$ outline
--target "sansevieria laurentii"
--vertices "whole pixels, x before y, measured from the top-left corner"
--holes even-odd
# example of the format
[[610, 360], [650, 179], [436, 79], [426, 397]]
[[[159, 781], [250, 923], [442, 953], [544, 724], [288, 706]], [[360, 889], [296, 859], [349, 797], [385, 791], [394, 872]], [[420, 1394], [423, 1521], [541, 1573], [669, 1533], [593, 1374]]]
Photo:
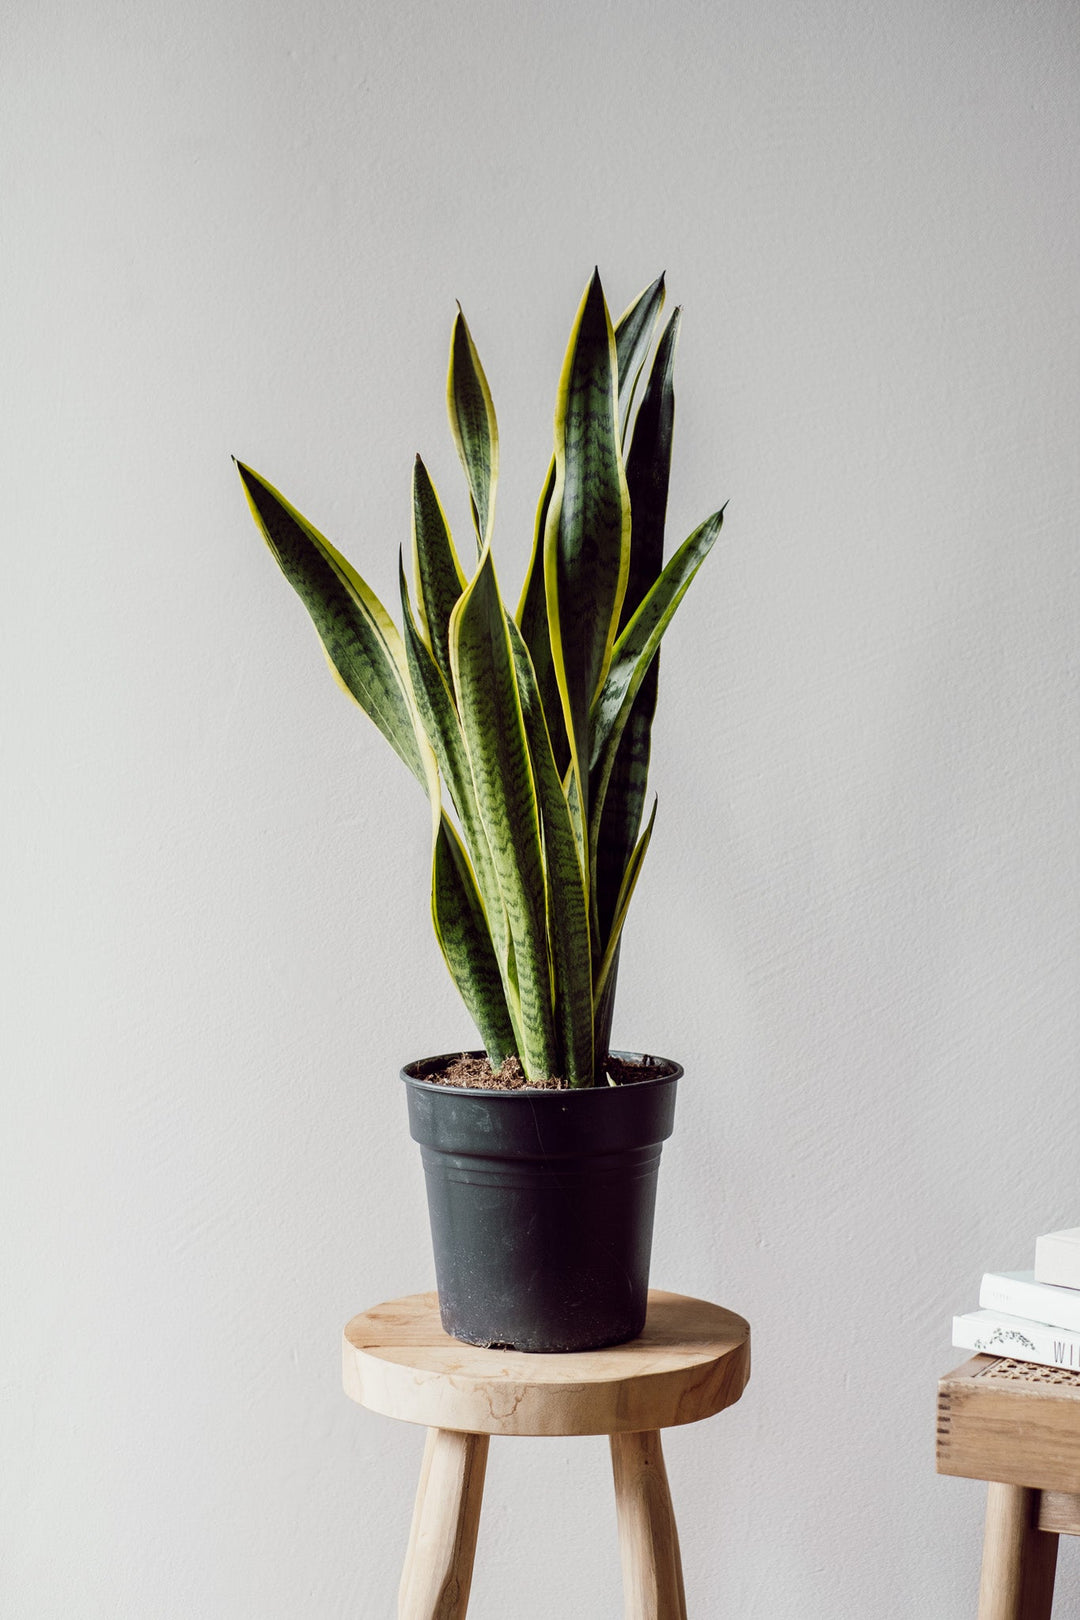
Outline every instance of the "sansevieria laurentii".
[[556, 400], [554, 452], [540, 499], [531, 562], [516, 614], [507, 610], [491, 553], [500, 445], [492, 397], [472, 338], [460, 309], [453, 326], [448, 384], [448, 415], [468, 485], [478, 559], [463, 567], [436, 490], [419, 456], [413, 471], [412, 594], [401, 562], [402, 632], [352, 565], [266, 481], [242, 463], [238, 467], [255, 520], [283, 572], [306, 605], [336, 676], [417, 778], [429, 797], [433, 826], [432, 915], [442, 953], [496, 1069], [515, 1053], [529, 1081], [560, 1077], [576, 1087], [604, 1082], [621, 933], [652, 833], [655, 803], [642, 829], [660, 639], [721, 528], [722, 509], [698, 526], [664, 565], [663, 550], [673, 424], [673, 364], [680, 312], [674, 311], [648, 361], [664, 296], [663, 276], [651, 284], [613, 327], [598, 274], [593, 273], [573, 326]]

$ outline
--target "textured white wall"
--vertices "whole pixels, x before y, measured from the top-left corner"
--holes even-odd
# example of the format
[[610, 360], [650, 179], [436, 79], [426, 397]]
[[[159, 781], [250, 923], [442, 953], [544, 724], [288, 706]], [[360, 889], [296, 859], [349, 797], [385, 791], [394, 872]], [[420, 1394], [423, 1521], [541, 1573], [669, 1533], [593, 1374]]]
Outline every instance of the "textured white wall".
[[[616, 1038], [684, 1061], [679, 1128], [665, 1155], [654, 1278], [723, 1300], [753, 1319], [756, 1373], [739, 1409], [668, 1440], [693, 1614], [800, 1620], [969, 1616], [976, 1578], [982, 1489], [933, 1475], [935, 1377], [950, 1365], [949, 1313], [972, 1304], [982, 1266], [1027, 1264], [1035, 1232], [1078, 1220], [1076, 746], [1080, 21], [1072, 4], [633, 3], [210, 3], [41, 3], [9, 14], [0, 105], [4, 177], [3, 382], [5, 952], [0, 1610], [7, 1620], [266, 1620], [390, 1614], [422, 1435], [353, 1409], [339, 1392], [339, 1327], [361, 1305], [431, 1283], [420, 1169], [395, 1075], [401, 1060], [472, 1040], [427, 928], [427, 813], [411, 779], [331, 685], [305, 618], [253, 532], [228, 455], [250, 458], [344, 547], [388, 599], [407, 522], [411, 457], [421, 447], [459, 524], [465, 509], [441, 399], [453, 298], [463, 300], [494, 388], [504, 437], [499, 556], [508, 585], [523, 571], [565, 336], [594, 261], [619, 308], [662, 267], [684, 306], [671, 537], [730, 496], [726, 534], [682, 610], [665, 653], [654, 775], [661, 812], [625, 948]], [[525, 1442], [494, 1447], [472, 1613], [479, 1619], [619, 1614], [613, 1509], [602, 1442]]]

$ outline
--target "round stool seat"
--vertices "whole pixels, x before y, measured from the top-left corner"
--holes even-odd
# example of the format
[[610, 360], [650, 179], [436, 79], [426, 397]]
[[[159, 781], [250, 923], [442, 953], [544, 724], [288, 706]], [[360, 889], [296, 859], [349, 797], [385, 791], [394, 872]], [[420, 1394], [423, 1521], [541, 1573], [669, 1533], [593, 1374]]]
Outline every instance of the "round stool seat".
[[738, 1401], [749, 1378], [749, 1325], [743, 1318], [710, 1302], [650, 1289], [646, 1327], [639, 1338], [622, 1345], [596, 1351], [548, 1355], [474, 1347], [451, 1338], [442, 1330], [435, 1292], [412, 1295], [381, 1304], [351, 1319], [344, 1333], [344, 1384], [347, 1395], [377, 1413], [434, 1428], [484, 1435], [559, 1436], [636, 1433], [696, 1422]]

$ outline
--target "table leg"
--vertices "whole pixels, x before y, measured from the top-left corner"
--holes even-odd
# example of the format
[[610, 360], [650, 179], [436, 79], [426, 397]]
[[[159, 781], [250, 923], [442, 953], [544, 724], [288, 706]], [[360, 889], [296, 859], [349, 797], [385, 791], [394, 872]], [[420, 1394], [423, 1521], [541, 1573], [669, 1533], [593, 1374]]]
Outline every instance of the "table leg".
[[1058, 1535], [1038, 1529], [1039, 1491], [995, 1482], [989, 1483], [978, 1613], [979, 1620], [1050, 1620], [1052, 1606]]
[[405, 1564], [399, 1591], [398, 1620], [464, 1620], [468, 1605], [489, 1441], [488, 1435], [429, 1428]]
[[687, 1620], [680, 1551], [659, 1432], [655, 1431], [615, 1434], [610, 1437], [621, 1553], [626, 1620]]

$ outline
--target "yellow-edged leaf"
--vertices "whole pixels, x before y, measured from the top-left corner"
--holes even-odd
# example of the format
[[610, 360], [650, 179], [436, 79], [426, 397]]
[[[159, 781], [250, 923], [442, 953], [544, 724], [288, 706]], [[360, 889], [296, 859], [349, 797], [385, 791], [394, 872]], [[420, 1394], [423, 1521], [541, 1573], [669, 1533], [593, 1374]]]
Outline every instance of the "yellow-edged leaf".
[[363, 708], [423, 786], [427, 785], [425, 761], [421, 758], [408, 686], [401, 637], [378, 599], [348, 561], [272, 487], [249, 467], [236, 463], [255, 521], [277, 562], [310, 613], [333, 672], [342, 688]]
[[447, 398], [450, 426], [468, 482], [478, 550], [490, 541], [493, 528], [495, 495], [498, 473], [499, 445], [495, 412], [490, 390], [466, 321], [459, 305], [452, 333]]
[[594, 273], [584, 296], [572, 332], [560, 384], [555, 426], [556, 479], [546, 518], [544, 549], [545, 592], [552, 656], [584, 820], [589, 816], [587, 769], [590, 752], [589, 713], [607, 672], [629, 569], [630, 510], [617, 415], [617, 374], [614, 335], [598, 275]]
[[543, 1079], [557, 1074], [558, 1051], [554, 1028], [540, 816], [509, 638], [507, 618], [498, 589], [489, 547], [485, 547], [476, 573], [454, 610], [450, 625], [450, 653], [455, 695], [480, 814], [504, 903], [513, 947], [520, 1009], [521, 1062], [529, 1079]]
[[592, 954], [589, 925], [587, 888], [574, 825], [558, 771], [531, 661], [523, 637], [512, 620], [507, 620], [526, 734], [540, 808], [548, 931], [553, 971], [555, 1027], [560, 1046], [562, 1075], [572, 1086], [589, 1085], [593, 1079]]
[[414, 466], [412, 510], [412, 539], [418, 610], [425, 639], [447, 683], [451, 681], [448, 646], [449, 618], [466, 582], [441, 502], [421, 458], [417, 455]]

